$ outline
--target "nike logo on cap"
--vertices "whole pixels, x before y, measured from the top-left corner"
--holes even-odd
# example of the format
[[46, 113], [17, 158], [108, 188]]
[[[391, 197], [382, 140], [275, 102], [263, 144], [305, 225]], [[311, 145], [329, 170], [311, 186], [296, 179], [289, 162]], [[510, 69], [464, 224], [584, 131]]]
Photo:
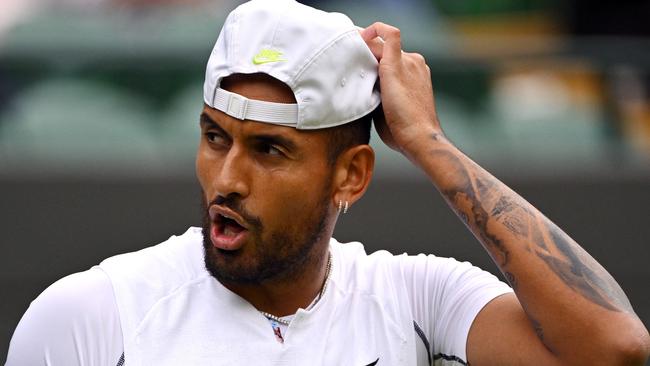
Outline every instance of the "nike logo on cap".
[[268, 49], [262, 49], [258, 54], [253, 57], [253, 64], [258, 65], [269, 63], [276, 62], [283, 62], [288, 60], [282, 58], [282, 52], [276, 50]]
[[377, 360], [365, 366], [373, 366], [377, 364], [379, 360], [379, 357]]

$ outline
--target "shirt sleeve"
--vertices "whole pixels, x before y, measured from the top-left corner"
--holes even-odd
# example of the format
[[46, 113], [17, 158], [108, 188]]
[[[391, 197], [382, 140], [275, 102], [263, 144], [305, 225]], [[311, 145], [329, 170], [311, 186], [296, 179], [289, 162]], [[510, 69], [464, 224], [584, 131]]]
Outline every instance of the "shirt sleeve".
[[423, 254], [416, 256], [400, 256], [401, 266], [415, 323], [422, 331], [420, 337], [424, 336], [430, 345], [429, 351], [436, 365], [451, 365], [466, 364], [466, 346], [469, 330], [476, 316], [485, 305], [493, 299], [503, 294], [512, 292], [511, 288], [490, 273], [472, 265], [468, 262], [460, 262], [452, 258], [444, 258]]
[[5, 366], [41, 365], [56, 366], [114, 366], [122, 364], [123, 342], [118, 311], [109, 277], [98, 267], [94, 267], [89, 270], [68, 276], [51, 285], [33, 301], [20, 321], [12, 337]]

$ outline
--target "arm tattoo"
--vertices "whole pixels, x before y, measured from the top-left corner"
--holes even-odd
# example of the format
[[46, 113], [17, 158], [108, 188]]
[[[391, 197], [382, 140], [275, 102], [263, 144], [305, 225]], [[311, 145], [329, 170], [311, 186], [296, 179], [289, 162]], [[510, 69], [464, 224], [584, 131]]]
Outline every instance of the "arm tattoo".
[[436, 149], [431, 152], [435, 159], [444, 160], [450, 169], [444, 173], [453, 183], [439, 188], [452, 208], [487, 249], [513, 288], [517, 289], [516, 274], [508, 270], [512, 251], [521, 248], [541, 259], [566, 286], [591, 302], [609, 310], [633, 312], [631, 305], [620, 287], [607, 271], [603, 268], [566, 234], [534, 208], [491, 175], [470, 162], [463, 161], [451, 151]]
[[549, 223], [550, 242], [554, 247], [556, 254], [548, 250], [539, 250], [535, 253], [545, 261], [548, 266], [560, 277], [565, 284], [589, 300], [609, 310], [616, 311], [624, 310], [629, 312], [633, 312], [631, 305], [621, 288], [609, 274], [580, 248], [560, 229], [551, 223]]
[[461, 180], [458, 187], [444, 188], [442, 193], [451, 204], [453, 209], [478, 238], [481, 242], [488, 246], [490, 253], [501, 267], [505, 267], [508, 263], [508, 258], [509, 252], [502, 244], [500, 239], [489, 231], [487, 225], [491, 214], [480, 204], [481, 198], [481, 194], [488, 195], [493, 188], [488, 182], [475, 180], [464, 167], [459, 159], [449, 152], [436, 150], [434, 154], [438, 158], [448, 160], [457, 169], [453, 172], [449, 172]]

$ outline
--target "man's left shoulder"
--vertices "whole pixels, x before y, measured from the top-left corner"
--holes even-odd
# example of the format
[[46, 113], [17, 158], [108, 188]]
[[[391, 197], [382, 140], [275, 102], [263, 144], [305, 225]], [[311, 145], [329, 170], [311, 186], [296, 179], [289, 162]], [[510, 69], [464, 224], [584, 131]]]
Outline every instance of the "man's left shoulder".
[[364, 245], [359, 242], [340, 243], [332, 238], [330, 245], [333, 257], [333, 265], [335, 269], [335, 277], [334, 282], [337, 282], [342, 289], [349, 293], [356, 292], [370, 295], [374, 294], [383, 293], [390, 287], [389, 283], [401, 282], [400, 267], [399, 261], [402, 255], [396, 256], [385, 250], [379, 250], [369, 254], [366, 251]]

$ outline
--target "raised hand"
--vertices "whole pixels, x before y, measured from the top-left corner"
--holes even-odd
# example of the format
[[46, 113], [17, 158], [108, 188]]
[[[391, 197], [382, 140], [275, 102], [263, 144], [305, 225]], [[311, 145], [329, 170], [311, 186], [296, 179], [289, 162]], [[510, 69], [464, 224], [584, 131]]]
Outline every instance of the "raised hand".
[[430, 141], [431, 136], [443, 137], [442, 130], [436, 116], [430, 72], [423, 56], [416, 53], [407, 53], [402, 51], [401, 44], [400, 30], [392, 26], [383, 23], [377, 22], [361, 31], [361, 35], [379, 62], [379, 74], [384, 118], [375, 118], [376, 127], [383, 141], [392, 148], [405, 154], [411, 158], [422, 142]]

